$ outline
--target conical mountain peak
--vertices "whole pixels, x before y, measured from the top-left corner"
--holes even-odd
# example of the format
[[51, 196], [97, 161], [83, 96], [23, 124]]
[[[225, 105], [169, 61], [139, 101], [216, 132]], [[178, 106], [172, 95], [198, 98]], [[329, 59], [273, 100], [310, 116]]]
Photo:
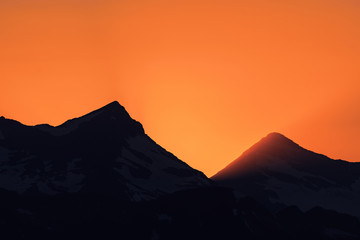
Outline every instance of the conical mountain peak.
[[299, 162], [303, 162], [307, 161], [307, 155], [310, 151], [303, 148], [282, 134], [276, 132], [272, 132], [251, 147], [247, 150], [238, 158], [212, 177], [212, 178], [216, 178], [226, 176], [236, 176], [243, 173], [244, 171], [247, 172], [251, 169], [261, 168], [265, 166], [278, 165], [286, 164], [294, 161]]
[[256, 150], [262, 149], [266, 149], [271, 148], [272, 150], [276, 149], [280, 149], [284, 150], [290, 148], [301, 148], [301, 147], [290, 139], [283, 135], [283, 134], [275, 132], [272, 132], [262, 139], [252, 147], [249, 150], [256, 148]]
[[271, 132], [273, 133], [269, 133], [265, 138], [278, 139], [284, 139], [291, 140], [282, 134], [277, 132]]
[[242, 154], [242, 155], [212, 177], [210, 178], [220, 185], [233, 188], [241, 194], [253, 197], [260, 202], [274, 209], [281, 205], [297, 206], [304, 211], [316, 206], [325, 206], [330, 209], [343, 213], [360, 215], [360, 208], [357, 206], [360, 198], [359, 184], [360, 164], [343, 161], [334, 160], [323, 155], [305, 149], [283, 135], [278, 133], [270, 133]]

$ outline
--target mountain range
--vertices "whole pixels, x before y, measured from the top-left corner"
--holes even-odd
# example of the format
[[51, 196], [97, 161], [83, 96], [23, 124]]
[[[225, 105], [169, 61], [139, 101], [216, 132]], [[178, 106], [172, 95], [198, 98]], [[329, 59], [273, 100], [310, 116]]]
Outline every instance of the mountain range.
[[19, 122], [1, 117], [0, 123], [0, 231], [5, 239], [73, 239], [86, 238], [121, 239], [223, 239], [227, 240], [234, 239], [360, 239], [360, 211], [358, 205], [360, 198], [360, 164], [332, 159], [305, 149], [279, 133], [271, 133], [245, 152], [237, 159], [209, 179], [201, 172], [191, 167], [157, 144], [145, 132], [141, 124], [132, 118], [118, 102], [113, 102], [97, 110], [56, 127], [45, 124], [27, 127]]
[[59, 126], [55, 127], [48, 125], [26, 126], [14, 120], [0, 118], [0, 188], [27, 195], [52, 195], [64, 193], [94, 193], [116, 195], [124, 199], [136, 201], [155, 198], [163, 194], [183, 189], [207, 185], [211, 182], [202, 172], [193, 169], [157, 144], [145, 133], [141, 124], [131, 118], [124, 108], [117, 102], [113, 102], [84, 116], [70, 120]]

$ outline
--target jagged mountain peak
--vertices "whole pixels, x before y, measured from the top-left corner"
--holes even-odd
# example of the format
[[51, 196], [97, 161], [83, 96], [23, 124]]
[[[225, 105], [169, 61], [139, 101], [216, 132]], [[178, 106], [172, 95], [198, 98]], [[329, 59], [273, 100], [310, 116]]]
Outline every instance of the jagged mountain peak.
[[77, 120], [81, 120], [86, 121], [94, 119], [98, 119], [107, 120], [130, 121], [134, 121], [130, 116], [124, 107], [117, 102], [118, 101], [114, 101], [110, 103], [81, 117], [72, 119], [59, 126], [60, 127], [62, 126], [70, 123]]
[[46, 124], [34, 126], [26, 126], [13, 120], [4, 119], [5, 125], [0, 127], [0, 187], [23, 194], [36, 194], [83, 193], [93, 193], [115, 195], [128, 200], [136, 200], [151, 199], [161, 195], [179, 190], [201, 186], [210, 184], [210, 180], [202, 173], [192, 168], [161, 147], [146, 134], [141, 124], [130, 117], [124, 107], [115, 101], [103, 107], [80, 117], [69, 120], [60, 126], [54, 127]]
[[103, 132], [107, 134], [120, 134], [129, 136], [132, 135], [141, 135], [145, 134], [144, 130], [141, 124], [137, 121], [131, 118], [131, 117], [124, 107], [116, 101], [114, 101], [100, 108], [80, 117], [68, 120], [62, 124], [58, 126], [54, 127], [47, 124], [43, 124], [35, 126], [38, 129], [53, 135], [64, 135], [69, 133], [79, 128], [85, 128], [89, 133], [94, 131], [99, 132]]
[[123, 107], [119, 102], [115, 100], [115, 101], [112, 102], [104, 106], [103, 108], [113, 108], [116, 107], [114, 108], [121, 106], [119, 107]]
[[127, 117], [131, 117], [130, 116], [123, 106], [117, 101], [114, 101], [86, 115], [101, 114], [105, 114], [118, 115], [122, 115]]

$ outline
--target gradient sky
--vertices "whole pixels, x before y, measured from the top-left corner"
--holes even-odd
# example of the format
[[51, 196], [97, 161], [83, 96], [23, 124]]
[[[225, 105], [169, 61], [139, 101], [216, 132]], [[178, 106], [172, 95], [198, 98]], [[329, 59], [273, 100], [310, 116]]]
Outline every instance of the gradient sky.
[[18, 120], [26, 124], [48, 123], [58, 125], [70, 118], [77, 117], [117, 99], [134, 118], [143, 124], [147, 133], [157, 142], [193, 167], [203, 171], [209, 177], [225, 166], [262, 137], [273, 131], [281, 132], [301, 145], [334, 158], [340, 158], [352, 161], [360, 161], [360, 5], [358, 0], [192, 0], [151, 1], [139, 0], [123, 1], [103, 0], [0, 0], [0, 115]]

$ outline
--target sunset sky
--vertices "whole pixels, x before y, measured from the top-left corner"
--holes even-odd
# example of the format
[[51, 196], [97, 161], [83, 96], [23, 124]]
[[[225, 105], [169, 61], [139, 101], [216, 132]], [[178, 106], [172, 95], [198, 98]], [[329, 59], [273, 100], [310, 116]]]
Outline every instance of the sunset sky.
[[224, 167], [261, 138], [271, 132], [281, 132], [304, 147], [334, 158], [340, 158], [350, 161], [360, 161], [360, 2], [355, 0], [170, 0], [159, 1], [131, 0], [123, 1], [105, 0], [0, 0], [0, 115], [17, 120], [29, 125], [44, 123], [58, 125], [70, 118], [78, 117], [115, 100], [124, 106], [133, 118], [141, 122], [148, 134], [158, 143], [190, 165], [211, 176]]

